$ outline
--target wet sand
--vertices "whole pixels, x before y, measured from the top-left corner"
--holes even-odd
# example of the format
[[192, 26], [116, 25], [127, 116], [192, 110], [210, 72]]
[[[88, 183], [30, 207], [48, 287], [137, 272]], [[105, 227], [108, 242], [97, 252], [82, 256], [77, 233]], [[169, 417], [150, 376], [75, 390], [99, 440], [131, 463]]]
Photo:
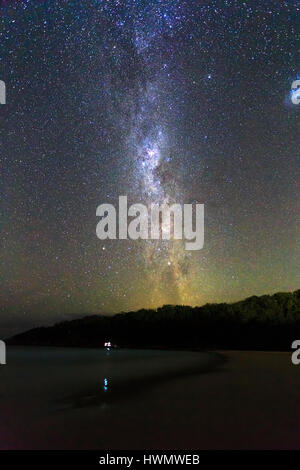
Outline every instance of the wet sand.
[[108, 355], [102, 350], [86, 350], [55, 348], [9, 348], [6, 366], [0, 368], [0, 449], [299, 449], [300, 409], [298, 402], [300, 383], [300, 366], [291, 365], [291, 353], [263, 352], [223, 352], [213, 353], [166, 351], [115, 350]]

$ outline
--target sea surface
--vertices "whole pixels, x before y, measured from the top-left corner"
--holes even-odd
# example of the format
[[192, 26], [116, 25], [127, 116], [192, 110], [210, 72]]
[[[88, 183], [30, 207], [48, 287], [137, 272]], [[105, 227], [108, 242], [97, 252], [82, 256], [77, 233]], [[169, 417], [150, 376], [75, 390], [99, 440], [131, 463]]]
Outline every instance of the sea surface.
[[8, 347], [7, 364], [0, 366], [0, 449], [225, 449], [300, 449], [300, 366], [292, 366], [290, 353], [249, 352], [207, 352], [113, 349], [109, 351], [97, 349]]

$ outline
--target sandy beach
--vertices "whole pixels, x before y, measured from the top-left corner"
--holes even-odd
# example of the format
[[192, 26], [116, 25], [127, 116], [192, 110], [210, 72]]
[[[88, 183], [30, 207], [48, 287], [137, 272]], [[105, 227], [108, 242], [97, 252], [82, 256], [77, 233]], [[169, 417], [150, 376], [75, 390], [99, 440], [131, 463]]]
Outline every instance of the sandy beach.
[[299, 449], [300, 409], [298, 402], [300, 382], [300, 369], [292, 365], [290, 353], [272, 352], [241, 352], [233, 351], [205, 353], [199, 352], [132, 350], [114, 350], [108, 354], [103, 350], [95, 350], [52, 348], [18, 348], [8, 349], [7, 365], [0, 368], [0, 449]]

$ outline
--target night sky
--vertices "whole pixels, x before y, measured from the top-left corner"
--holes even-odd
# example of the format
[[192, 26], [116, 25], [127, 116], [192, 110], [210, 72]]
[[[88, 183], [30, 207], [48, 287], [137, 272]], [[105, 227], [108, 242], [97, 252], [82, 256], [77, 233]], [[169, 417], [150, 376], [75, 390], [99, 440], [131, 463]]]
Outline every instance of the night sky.
[[[250, 296], [299, 289], [299, 215], [300, 107], [291, 103], [290, 89], [300, 72], [300, 3], [296, 1], [172, 0], [50, 0], [1, 1], [0, 15], [0, 79], [7, 83], [7, 104], [0, 106], [1, 210], [1, 289], [0, 336], [38, 324], [45, 324], [93, 313], [111, 313], [170, 304], [202, 305], [207, 302], [230, 302]], [[117, 205], [119, 195], [127, 195], [129, 203], [173, 202], [205, 204], [205, 242], [202, 251], [185, 251], [181, 241], [99, 240], [96, 235], [96, 207], [105, 202]]]

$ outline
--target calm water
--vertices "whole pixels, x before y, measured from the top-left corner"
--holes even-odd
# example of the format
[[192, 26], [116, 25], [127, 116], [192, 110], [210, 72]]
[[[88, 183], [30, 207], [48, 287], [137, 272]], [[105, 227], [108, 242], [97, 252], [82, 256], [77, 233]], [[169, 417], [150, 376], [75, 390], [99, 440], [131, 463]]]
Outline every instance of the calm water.
[[190, 448], [299, 448], [300, 416], [298, 398], [300, 368], [290, 365], [290, 356], [284, 353], [226, 353], [227, 358], [218, 354], [191, 352], [124, 350], [96, 350], [53, 348], [7, 348], [7, 365], [0, 368], [0, 448], [102, 449], [167, 448], [171, 449]]

